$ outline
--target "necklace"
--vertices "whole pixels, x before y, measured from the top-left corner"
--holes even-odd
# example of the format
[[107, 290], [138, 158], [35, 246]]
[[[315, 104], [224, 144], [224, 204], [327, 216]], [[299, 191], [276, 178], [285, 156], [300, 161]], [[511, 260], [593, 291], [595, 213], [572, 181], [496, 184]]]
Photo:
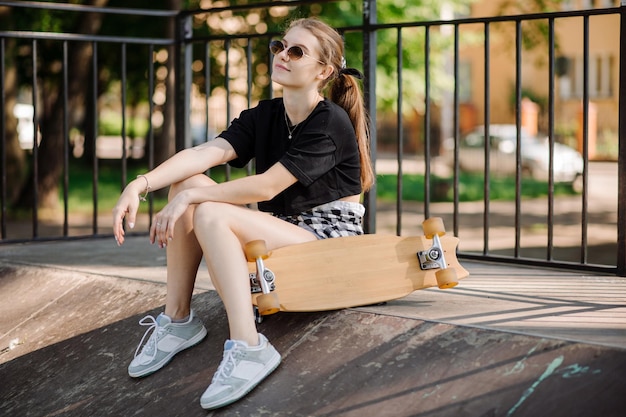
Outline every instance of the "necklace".
[[[286, 107], [284, 110], [284, 118], [285, 122], [288, 132], [288, 139], [291, 140], [293, 136], [293, 134], [301, 122], [298, 123], [290, 127], [290, 121], [288, 116], [286, 112]], [[315, 101], [315, 102], [313, 106], [309, 112], [309, 116], [311, 113], [315, 108], [319, 102], [320, 101]]]
[[294, 132], [300, 123], [295, 124], [291, 129], [288, 117], [286, 113], [286, 108], [284, 112], [284, 117], [286, 125], [289, 135], [288, 134], [288, 139], [291, 140]]

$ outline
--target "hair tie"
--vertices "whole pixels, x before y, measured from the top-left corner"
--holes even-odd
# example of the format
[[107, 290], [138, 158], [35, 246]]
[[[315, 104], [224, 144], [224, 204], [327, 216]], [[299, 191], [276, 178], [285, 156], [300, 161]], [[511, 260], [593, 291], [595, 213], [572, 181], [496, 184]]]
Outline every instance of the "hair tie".
[[343, 68], [339, 70], [339, 75], [341, 76], [345, 75], [349, 75], [361, 80], [364, 77], [362, 73], [358, 70], [354, 68]]

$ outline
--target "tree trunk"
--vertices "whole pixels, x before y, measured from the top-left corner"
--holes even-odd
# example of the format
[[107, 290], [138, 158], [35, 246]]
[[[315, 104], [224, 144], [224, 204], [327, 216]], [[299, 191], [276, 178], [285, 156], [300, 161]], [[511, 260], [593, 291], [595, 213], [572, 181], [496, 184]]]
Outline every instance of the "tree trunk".
[[[64, 130], [64, 114], [62, 89], [64, 87], [61, 82], [56, 84], [50, 83], [39, 83], [49, 87], [47, 91], [42, 91], [42, 101], [43, 115], [40, 119], [42, 140], [38, 150], [37, 181], [37, 200], [39, 209], [49, 209], [56, 210], [58, 206], [58, 193], [59, 181], [63, 172], [64, 150], [65, 141], [70, 139], [65, 137]], [[87, 42], [73, 42], [68, 44], [68, 111], [72, 114], [84, 114], [86, 84], [91, 70], [90, 60], [92, 55], [92, 44]], [[79, 20], [77, 32], [85, 34], [94, 34], [98, 32], [101, 26], [103, 16], [98, 13], [87, 13]], [[35, 194], [34, 189], [33, 172], [31, 177], [26, 183], [20, 195], [17, 206], [21, 208], [32, 208]], [[88, 0], [83, 4], [105, 7], [109, 0]]]
[[16, 75], [17, 71], [14, 65], [6, 65], [5, 69], [4, 90], [5, 98], [4, 121], [6, 163], [6, 176], [9, 180], [6, 184], [7, 188], [6, 193], [7, 200], [5, 204], [10, 207], [17, 198], [20, 190], [27, 176], [27, 152], [20, 147], [17, 131], [17, 120], [13, 114], [13, 110], [16, 103], [17, 79]]
[[[174, 95], [175, 87], [175, 75], [176, 67], [174, 46], [168, 47], [168, 54], [169, 58], [167, 62], [168, 72], [166, 83], [167, 98], [164, 107], [164, 120], [161, 133], [155, 140], [155, 162], [157, 165], [172, 156], [176, 151], [175, 101]], [[171, 38], [175, 38], [176, 34], [175, 20], [171, 19], [167, 27], [166, 36]], [[182, 4], [181, 0], [168, 0], [167, 4], [170, 10], [181, 10]]]
[[[1, 202], [10, 207], [15, 202], [19, 195], [20, 190], [26, 178], [28, 169], [27, 162], [27, 153], [21, 149], [18, 138], [17, 129], [17, 120], [13, 113], [14, 107], [16, 103], [17, 89], [17, 70], [12, 60], [5, 60], [4, 88], [5, 106], [0, 113], [3, 118], [1, 125], [4, 131], [5, 137], [4, 147], [6, 155], [6, 178], [11, 179], [6, 182], [6, 190], [3, 190], [6, 196], [7, 201]], [[5, 27], [11, 28], [9, 8], [0, 8], [0, 20]], [[15, 46], [15, 41], [11, 39], [5, 39], [5, 55], [9, 56], [14, 54]]]

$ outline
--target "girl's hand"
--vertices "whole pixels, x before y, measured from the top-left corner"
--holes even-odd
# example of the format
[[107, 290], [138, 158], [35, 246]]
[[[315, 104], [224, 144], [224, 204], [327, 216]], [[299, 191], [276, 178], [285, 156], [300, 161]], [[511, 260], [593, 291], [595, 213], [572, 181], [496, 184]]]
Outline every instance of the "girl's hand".
[[113, 210], [113, 233], [118, 246], [123, 245], [125, 233], [123, 226], [123, 222], [125, 218], [128, 222], [128, 226], [133, 229], [135, 225], [136, 217], [140, 201], [139, 196], [139, 192], [136, 188], [136, 183], [131, 183], [124, 189]]
[[186, 193], [183, 191], [177, 195], [158, 213], [154, 217], [150, 230], [150, 239], [151, 243], [158, 243], [159, 247], [162, 248], [166, 247], [167, 243], [174, 238], [174, 228], [177, 221], [186, 211], [190, 205], [189, 204], [186, 199]]

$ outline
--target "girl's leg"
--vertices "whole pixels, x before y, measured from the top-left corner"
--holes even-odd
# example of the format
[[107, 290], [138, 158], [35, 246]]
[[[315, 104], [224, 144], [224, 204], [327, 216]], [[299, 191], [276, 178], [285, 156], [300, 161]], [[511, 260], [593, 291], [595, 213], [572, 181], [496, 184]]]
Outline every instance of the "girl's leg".
[[[191, 206], [175, 225], [174, 234], [175, 238], [169, 242], [166, 249], [167, 265], [167, 289], [165, 314], [173, 319], [181, 319], [189, 315], [192, 293], [199, 266], [202, 259], [202, 250], [193, 231], [193, 217], [195, 206]], [[179, 183], [173, 184], [170, 188], [168, 197], [169, 201], [184, 189], [215, 184], [213, 180], [204, 175], [197, 175]]]
[[[157, 371], [167, 364], [175, 354], [200, 342], [207, 334], [206, 329], [199, 318], [191, 316], [191, 299], [198, 268], [202, 258], [202, 251], [193, 231], [193, 215], [196, 207], [192, 205], [176, 224], [174, 232], [175, 239], [171, 240], [167, 246], [167, 289], [165, 314], [157, 317], [146, 316], [139, 323], [149, 327], [128, 368], [129, 375], [133, 377], [141, 377]], [[204, 175], [198, 175], [171, 186], [169, 195], [170, 199], [186, 188], [211, 185], [215, 183]], [[143, 341], [150, 332], [152, 332], [144, 345]], [[188, 316], [187, 320], [177, 321]]]
[[257, 346], [258, 336], [251, 306], [248, 266], [243, 247], [249, 240], [264, 239], [269, 250], [288, 245], [316, 240], [315, 235], [299, 227], [274, 217], [268, 214], [229, 204], [208, 202], [198, 205], [194, 213], [194, 232], [205, 256], [212, 279], [225, 306], [228, 318], [231, 339], [245, 341], [250, 346]]

